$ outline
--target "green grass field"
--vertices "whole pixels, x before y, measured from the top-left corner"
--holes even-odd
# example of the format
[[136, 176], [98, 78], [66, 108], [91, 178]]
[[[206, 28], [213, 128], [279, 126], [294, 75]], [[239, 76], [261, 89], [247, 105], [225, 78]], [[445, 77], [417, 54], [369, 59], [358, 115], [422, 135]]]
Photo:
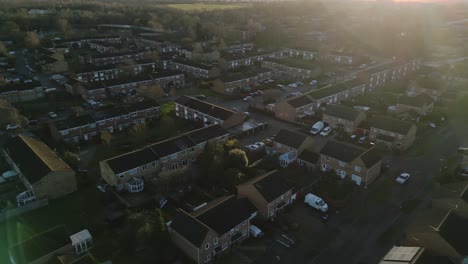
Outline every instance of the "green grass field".
[[182, 11], [193, 12], [209, 11], [226, 10], [233, 9], [248, 8], [252, 6], [251, 4], [211, 4], [195, 3], [193, 4], [172, 4], [164, 5], [164, 7], [167, 7], [177, 9]]

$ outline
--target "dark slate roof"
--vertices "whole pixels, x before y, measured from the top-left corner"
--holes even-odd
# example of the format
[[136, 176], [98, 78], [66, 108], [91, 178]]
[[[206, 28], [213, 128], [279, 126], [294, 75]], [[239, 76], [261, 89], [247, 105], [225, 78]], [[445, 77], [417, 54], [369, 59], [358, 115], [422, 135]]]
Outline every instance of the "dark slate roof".
[[313, 103], [313, 101], [311, 99], [304, 95], [301, 96], [287, 100], [286, 102], [294, 108], [297, 108], [305, 106]]
[[81, 116], [76, 117], [72, 117], [72, 118], [59, 121], [58, 121], [54, 123], [56, 127], [59, 131], [68, 129], [73, 128], [84, 126], [86, 125], [95, 123], [95, 121], [90, 114], [86, 114]]
[[261, 74], [271, 72], [271, 70], [266, 68], [257, 68], [251, 69], [253, 68], [248, 68], [247, 70], [241, 71], [228, 71], [221, 74], [220, 79], [221, 80], [225, 83], [227, 83], [242, 80], [260, 75]]
[[224, 234], [230, 231], [230, 230], [249, 218], [256, 210], [256, 209], [252, 204], [247, 198], [241, 198], [239, 199], [234, 196], [225, 200], [211, 208], [203, 212], [195, 218], [213, 230], [220, 235]]
[[309, 163], [316, 164], [320, 157], [321, 156], [317, 153], [310, 150], [305, 150], [299, 155], [298, 159], [302, 160]]
[[293, 188], [279, 175], [278, 171], [276, 171], [263, 177], [252, 183], [256, 189], [264, 198], [268, 203], [278, 198], [284, 194]]
[[366, 167], [366, 168], [370, 168], [380, 161], [382, 160], [382, 156], [380, 152], [375, 148], [372, 148], [366, 152], [361, 156], [361, 160], [362, 160]]
[[155, 101], [149, 100], [145, 100], [147, 101], [138, 102], [125, 106], [125, 107], [129, 113], [135, 112], [138, 111], [142, 111], [144, 110], [153, 108], [161, 106]]
[[6, 145], [6, 150], [11, 158], [31, 184], [36, 183], [52, 171], [71, 171], [71, 168], [62, 160], [47, 146], [42, 142], [29, 136], [24, 135], [20, 135], [8, 141]]
[[274, 138], [273, 141], [274, 141], [279, 143], [296, 149], [300, 147], [304, 142], [307, 138], [307, 135], [294, 131], [286, 129], [281, 129]]
[[170, 155], [195, 146], [194, 142], [186, 135], [183, 135], [178, 137], [169, 139], [161, 142], [156, 143], [150, 146], [150, 147], [160, 158], [165, 157]]
[[406, 96], [399, 98], [398, 103], [399, 104], [407, 105], [417, 107], [423, 107], [430, 104], [434, 102], [434, 100], [429, 96], [423, 93], [413, 97]]
[[198, 221], [187, 213], [180, 209], [177, 210], [175, 215], [170, 226], [172, 230], [176, 231], [179, 234], [190, 242], [197, 247], [201, 246], [209, 230], [209, 228]]
[[101, 120], [118, 117], [125, 115], [127, 115], [129, 112], [123, 107], [114, 107], [112, 108], [107, 109], [97, 112], [96, 111], [93, 115], [94, 119], [98, 121]]
[[11, 83], [4, 85], [0, 85], [0, 93], [4, 92], [17, 91], [22, 91], [34, 89], [40, 87], [42, 87], [41, 83], [37, 81], [33, 81], [32, 83], [23, 84], [25, 83], [17, 84]]
[[352, 89], [353, 88], [361, 86], [366, 84], [367, 83], [362, 80], [358, 78], [356, 78], [343, 82], [344, 85]]
[[322, 149], [320, 152], [320, 154], [348, 163], [354, 160], [367, 151], [365, 150], [348, 144], [333, 140], [328, 140], [326, 144]]
[[368, 119], [368, 124], [372, 127], [384, 130], [403, 135], [406, 135], [409, 131], [413, 125], [412, 123], [405, 121], [404, 121], [397, 119], [385, 117], [374, 117], [376, 118], [372, 118]]
[[206, 70], [211, 70], [214, 66], [210, 64], [198, 63], [198, 62], [186, 59], [176, 58], [177, 59], [173, 59], [172, 62], [175, 63], [184, 65], [201, 69]]
[[332, 95], [338, 94], [345, 91], [351, 89], [342, 83], [339, 83], [332, 86], [319, 89], [313, 91], [306, 94], [313, 98], [314, 99], [320, 99], [325, 98]]
[[335, 104], [331, 104], [327, 105], [326, 110], [322, 114], [327, 115], [351, 121], [355, 121], [361, 112], [361, 111], [357, 110], [353, 108], [341, 105]]
[[466, 243], [466, 239], [468, 236], [468, 219], [458, 215], [458, 214], [452, 212], [445, 220], [441, 228], [439, 228], [439, 233], [453, 248], [457, 250], [457, 252], [463, 256], [468, 256], [468, 243]]
[[175, 102], [184, 106], [195, 110], [213, 117], [218, 118], [222, 120], [225, 120], [231, 117], [236, 112], [207, 102], [199, 100], [195, 98], [187, 96], [183, 96], [179, 98], [178, 98]]
[[215, 126], [211, 126], [192, 131], [186, 134], [195, 144], [199, 144], [208, 141], [212, 139], [218, 138], [229, 134], [229, 132], [225, 129], [219, 125], [213, 125]]
[[64, 226], [57, 226], [42, 233], [12, 246], [9, 249], [10, 256], [16, 264], [25, 264], [30, 263], [63, 247], [71, 243], [69, 236]]
[[92, 57], [96, 59], [103, 58], [108, 58], [122, 56], [131, 55], [135, 55], [140, 54], [145, 52], [143, 51], [126, 51], [128, 52], [111, 53], [107, 53], [97, 54]]
[[455, 264], [449, 257], [445, 256], [439, 256], [431, 255], [426, 249], [418, 258], [414, 263], [415, 264]]
[[122, 173], [141, 166], [158, 160], [158, 156], [155, 154], [151, 148], [144, 148], [139, 150], [132, 152], [127, 153], [107, 160], [107, 163], [114, 173], [117, 174]]
[[365, 72], [369, 74], [373, 74], [385, 71], [392, 69], [398, 65], [398, 63], [396, 62], [392, 62], [388, 63], [371, 68], [366, 70]]

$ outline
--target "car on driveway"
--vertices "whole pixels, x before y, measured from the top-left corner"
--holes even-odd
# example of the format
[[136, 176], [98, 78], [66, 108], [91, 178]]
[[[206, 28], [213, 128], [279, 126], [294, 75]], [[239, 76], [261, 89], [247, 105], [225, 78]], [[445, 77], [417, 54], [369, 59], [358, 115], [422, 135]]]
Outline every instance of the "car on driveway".
[[59, 116], [54, 112], [49, 112], [48, 115], [50, 118], [56, 118]]
[[320, 133], [321, 136], [327, 136], [331, 133], [332, 129], [332, 128], [328, 126], [324, 128]]
[[245, 96], [247, 97], [243, 98], [243, 101], [246, 102], [252, 100], [253, 97], [251, 96]]
[[410, 174], [408, 173], [402, 173], [396, 178], [396, 182], [400, 184], [405, 184], [408, 180], [410, 178]]
[[358, 143], [362, 144], [366, 142], [368, 138], [367, 136], [362, 136], [364, 137], [360, 137]]
[[255, 151], [259, 149], [259, 146], [258, 146], [254, 144], [250, 144], [252, 145], [247, 145], [246, 148], [251, 151]]
[[6, 130], [14, 130], [19, 128], [19, 125], [17, 124], [9, 124], [6, 126]]

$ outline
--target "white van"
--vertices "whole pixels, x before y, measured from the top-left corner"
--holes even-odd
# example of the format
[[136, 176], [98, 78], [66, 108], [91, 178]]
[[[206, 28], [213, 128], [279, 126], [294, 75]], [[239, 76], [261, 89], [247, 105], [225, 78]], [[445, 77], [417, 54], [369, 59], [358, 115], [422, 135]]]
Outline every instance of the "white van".
[[315, 123], [312, 127], [310, 131], [310, 132], [312, 135], [316, 135], [320, 133], [320, 132], [324, 127], [324, 122], [320, 121], [319, 121]]
[[323, 211], [321, 212], [325, 212], [328, 210], [328, 206], [323, 200], [323, 199], [311, 193], [310, 193], [305, 196], [304, 202], [310, 206], [314, 208]]
[[250, 225], [249, 230], [250, 236], [257, 238], [263, 237], [264, 235], [264, 234], [261, 229], [260, 230], [257, 226], [253, 225]]

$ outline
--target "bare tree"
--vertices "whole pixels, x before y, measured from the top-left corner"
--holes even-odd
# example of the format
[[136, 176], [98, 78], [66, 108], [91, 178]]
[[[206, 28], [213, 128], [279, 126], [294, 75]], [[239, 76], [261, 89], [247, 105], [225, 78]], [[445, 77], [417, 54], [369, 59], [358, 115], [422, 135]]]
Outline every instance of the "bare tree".
[[40, 45], [40, 40], [36, 32], [26, 32], [24, 39], [25, 45], [30, 48], [32, 48], [36, 47]]

